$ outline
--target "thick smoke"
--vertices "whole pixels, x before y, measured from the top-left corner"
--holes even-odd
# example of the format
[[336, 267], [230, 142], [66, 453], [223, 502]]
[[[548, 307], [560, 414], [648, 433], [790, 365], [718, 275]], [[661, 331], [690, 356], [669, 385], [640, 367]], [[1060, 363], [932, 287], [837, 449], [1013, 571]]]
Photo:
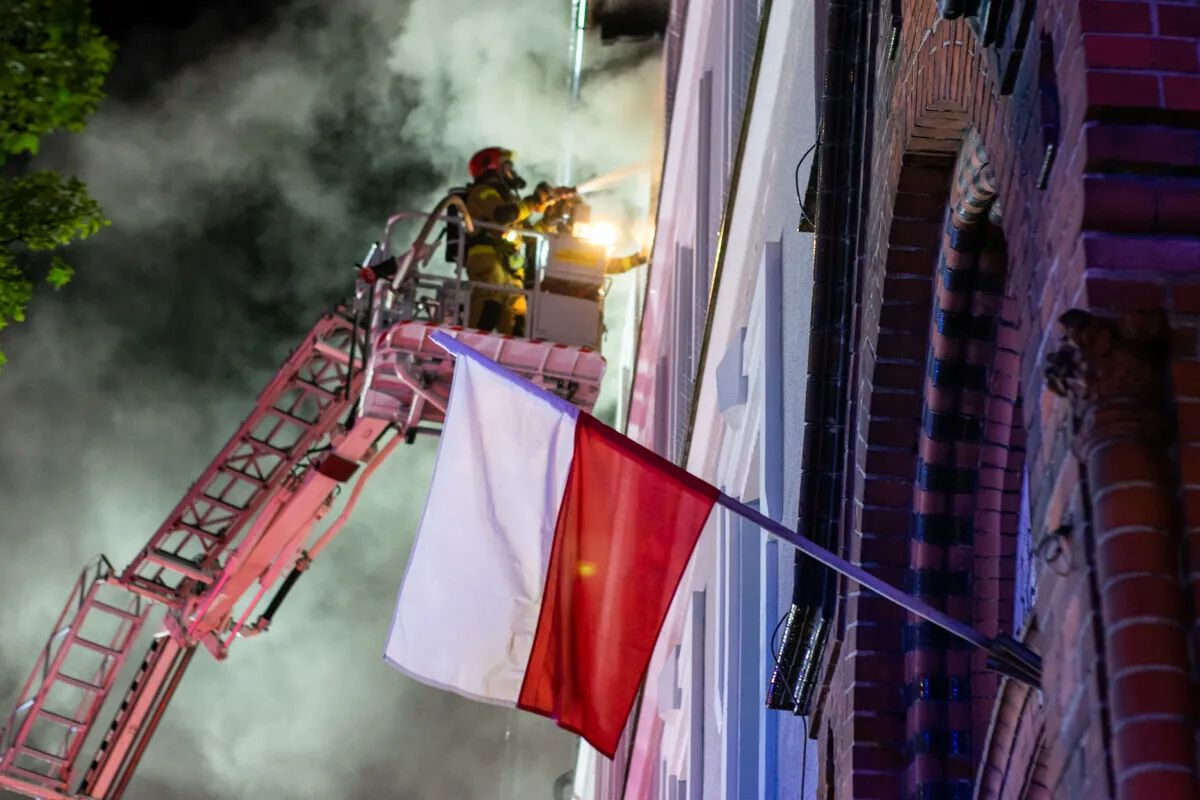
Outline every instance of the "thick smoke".
[[[77, 250], [77, 281], [61, 294], [38, 297], [28, 323], [4, 332], [10, 363], [0, 377], [0, 602], [0, 681], [5, 713], [51, 626], [81, 563], [104, 551], [119, 569], [135, 553], [247, 412], [259, 388], [315, 318], [348, 290], [350, 270], [391, 210], [427, 206], [446, 186], [465, 179], [464, 160], [477, 147], [495, 143], [516, 148], [528, 178], [555, 177], [567, 142], [574, 142], [576, 180], [652, 156], [659, 69], [649, 47], [591, 48], [583, 102], [572, 110], [565, 94], [568, 2], [528, 0], [500, 5], [463, 0], [352, 0], [336, 3], [294, 2], [256, 38], [226, 42], [176, 73], [163, 74], [148, 93], [113, 94], [83, 135], [51, 143], [43, 160], [84, 178], [114, 221], [112, 227]], [[352, 522], [301, 581], [266, 636], [238, 643], [225, 664], [199, 652], [127, 796], [131, 800], [174, 798], [548, 798], [554, 777], [572, 766], [573, 741], [542, 720], [487, 707], [419, 686], [383, 665], [380, 655], [396, 590], [427, 481], [435, 443], [426, 440], [399, 454], [375, 476]], [[615, 213], [640, 212], [628, 191], [599, 199]]]

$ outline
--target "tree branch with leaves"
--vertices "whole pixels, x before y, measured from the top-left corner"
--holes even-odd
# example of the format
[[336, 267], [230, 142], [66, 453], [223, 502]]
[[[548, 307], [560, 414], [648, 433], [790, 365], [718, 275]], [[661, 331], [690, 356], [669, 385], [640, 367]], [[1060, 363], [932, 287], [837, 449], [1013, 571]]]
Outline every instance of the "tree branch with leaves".
[[[14, 156], [36, 153], [43, 135], [59, 131], [81, 132], [87, 119], [103, 98], [103, 82], [113, 62], [113, 46], [92, 23], [88, 0], [8, 0], [0, 17], [0, 166]], [[69, 282], [74, 272], [58, 250], [90, 236], [109, 223], [80, 180], [48, 171], [33, 172], [0, 175], [0, 329], [24, 319], [34, 293], [34, 280], [44, 280], [57, 290]], [[0, 366], [6, 362], [0, 350]]]

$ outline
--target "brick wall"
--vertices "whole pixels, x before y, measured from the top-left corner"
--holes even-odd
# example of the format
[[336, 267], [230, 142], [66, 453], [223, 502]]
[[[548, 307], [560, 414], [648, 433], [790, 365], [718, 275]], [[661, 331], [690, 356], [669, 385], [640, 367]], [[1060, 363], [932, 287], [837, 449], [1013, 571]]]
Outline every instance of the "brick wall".
[[[1200, 587], [1200, 73], [1200, 3], [1115, 0], [1017, 0], [979, 4], [994, 16], [970, 19], [977, 3], [906, 0], [880, 23], [869, 151], [872, 179], [859, 282], [857, 355], [850, 378], [858, 387], [850, 421], [858, 469], [847, 477], [851, 504], [842, 546], [852, 557], [895, 583], [909, 583], [928, 558], [970, 573], [968, 603], [933, 594], [929, 598], [989, 634], [1012, 632], [1012, 579], [1022, 470], [1029, 469], [1031, 539], [1039, 544], [1038, 597], [1027, 639], [1044, 657], [1043, 691], [1029, 691], [986, 670], [981, 656], [957, 667], [952, 646], [905, 635], [905, 617], [878, 599], [844, 586], [840, 642], [826, 666], [821, 721], [829, 793], [841, 798], [982, 797], [1195, 797]], [[978, 147], [994, 188], [1005, 281], [1003, 302], [954, 299], [938, 281], [939, 244], [961, 192], [965, 142]], [[981, 363], [987, 378], [976, 398], [961, 388], [947, 401], [931, 380], [932, 361], [943, 351], [935, 311], [957, 301], [959, 313], [996, 317], [990, 339], [964, 344], [964, 361]], [[964, 791], [953, 752], [926, 759], [920, 749], [949, 729], [969, 729], [974, 789]], [[972, 540], [926, 548], [921, 512], [971, 518]], [[929, 434], [931, 408], [978, 421], [978, 443], [938, 444]], [[921, 466], [941, 457], [976, 477], [931, 499]], [[1170, 330], [1159, 334], [1155, 315], [1122, 318], [1122, 314], [1158, 309]], [[1065, 373], [1057, 394], [1047, 388], [1047, 366]], [[1069, 309], [1085, 309], [1088, 316], [1059, 320]]]

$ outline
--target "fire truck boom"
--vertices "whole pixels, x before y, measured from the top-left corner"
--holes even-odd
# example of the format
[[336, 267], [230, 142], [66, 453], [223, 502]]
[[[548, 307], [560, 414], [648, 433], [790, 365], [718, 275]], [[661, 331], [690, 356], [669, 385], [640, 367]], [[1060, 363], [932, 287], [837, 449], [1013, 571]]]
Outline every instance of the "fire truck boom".
[[[536, 264], [527, 293], [533, 337], [514, 337], [465, 328], [463, 317], [476, 284], [466, 280], [460, 252], [452, 276], [426, 269], [433, 250], [424, 240], [437, 222], [469, 230], [474, 223], [462, 213], [446, 217], [444, 203], [435, 214], [398, 214], [359, 271], [354, 302], [321, 317], [260, 394], [252, 411], [127, 567], [118, 575], [102, 555], [84, 568], [0, 735], [0, 789], [43, 800], [117, 800], [122, 796], [198, 647], [223, 660], [235, 640], [266, 632], [272, 618], [300, 576], [343, 527], [371, 473], [402, 443], [439, 432], [450, 393], [452, 362], [428, 337], [433, 330], [446, 331], [511, 369], [588, 410], [594, 405], [605, 366], [600, 354], [603, 264], [579, 287], [581, 244], [555, 275], [554, 241], [547, 262]], [[97, 727], [97, 721], [153, 612], [156, 631], [106, 729]], [[394, 260], [388, 252], [392, 224], [408, 217], [425, 221], [415, 243]], [[342, 486], [354, 484], [338, 516], [320, 529]], [[573, 292], [564, 296], [541, 290], [542, 277], [551, 277]], [[390, 263], [401, 265], [393, 280], [374, 280], [372, 270]], [[81, 765], [81, 752], [90, 743], [96, 748], [94, 758]], [[251, 621], [267, 593], [278, 586], [263, 612]], [[487, 286], [488, 292], [513, 291], [511, 287]]]

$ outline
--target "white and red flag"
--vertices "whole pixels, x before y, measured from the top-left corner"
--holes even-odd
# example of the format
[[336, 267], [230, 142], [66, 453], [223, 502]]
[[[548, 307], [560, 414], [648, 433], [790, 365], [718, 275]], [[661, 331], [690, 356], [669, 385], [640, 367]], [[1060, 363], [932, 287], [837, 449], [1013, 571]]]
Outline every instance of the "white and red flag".
[[485, 702], [514, 706], [550, 717], [611, 758], [624, 728], [676, 588], [718, 495], [715, 489], [557, 397], [529, 383], [444, 333], [433, 333], [434, 339], [456, 357], [454, 378], [429, 495], [399, 595], [385, 653], [386, 661], [416, 679]]

